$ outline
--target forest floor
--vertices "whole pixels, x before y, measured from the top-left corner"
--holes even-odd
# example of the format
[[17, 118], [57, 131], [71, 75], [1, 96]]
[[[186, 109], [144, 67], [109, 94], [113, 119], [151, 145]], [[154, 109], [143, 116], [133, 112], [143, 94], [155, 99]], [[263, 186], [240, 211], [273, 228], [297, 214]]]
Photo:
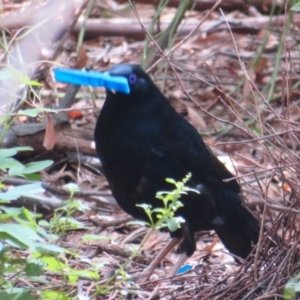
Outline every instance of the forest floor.
[[[150, 33], [150, 23], [155, 13], [155, 6], [144, 1], [135, 1], [136, 14], [128, 1], [96, 0], [84, 25], [88, 2], [76, 0], [68, 11], [64, 11], [63, 2], [57, 3], [55, 12], [51, 20], [45, 20], [45, 10], [33, 1], [10, 1], [3, 2], [3, 14], [0, 24], [6, 31], [6, 42], [11, 42], [9, 50], [12, 54], [19, 44], [21, 54], [27, 58], [32, 55], [27, 63], [31, 68], [28, 76], [41, 83], [43, 87], [35, 87], [15, 109], [10, 105], [9, 117], [20, 111], [38, 107], [56, 109], [64, 119], [61, 123], [58, 117], [46, 111], [35, 116], [18, 114], [12, 125], [19, 130], [33, 130], [20, 135], [14, 130], [14, 139], [7, 134], [7, 143], [2, 147], [31, 146], [33, 151], [17, 158], [24, 163], [50, 158], [55, 163], [40, 173], [43, 186], [42, 197], [11, 202], [11, 206], [23, 206], [42, 214], [39, 219], [55, 225], [48, 227], [42, 222], [38, 224], [59, 238], [48, 242], [69, 251], [57, 255], [58, 267], [46, 270], [40, 279], [4, 274], [6, 279], [14, 278], [14, 286], [29, 289], [37, 299], [57, 299], [40, 295], [36, 289], [62, 292], [58, 299], [273, 299], [293, 299], [284, 289], [288, 281], [300, 271], [299, 234], [299, 138], [300, 100], [299, 85], [300, 81], [299, 14], [292, 12], [286, 7], [261, 7], [256, 2], [244, 7], [243, 1], [229, 1], [222, 10], [198, 7], [186, 11], [175, 37], [162, 49], [154, 42], [157, 38], [156, 34], [147, 35], [141, 25]], [[126, 265], [125, 271], [121, 268], [146, 235], [148, 228], [137, 224], [130, 224], [128, 215], [119, 208], [112, 196], [94, 150], [93, 133], [97, 117], [105, 100], [105, 91], [99, 88], [92, 90], [87, 86], [75, 91], [71, 100], [66, 101], [67, 85], [55, 82], [50, 72], [58, 65], [73, 68], [84, 68], [105, 71], [111, 66], [121, 62], [143, 64], [155, 82], [178, 112], [184, 116], [199, 132], [209, 147], [239, 180], [246, 206], [265, 223], [270, 235], [282, 237], [272, 249], [267, 249], [268, 238], [262, 235], [258, 248], [246, 261], [236, 262], [223, 246], [214, 232], [201, 232], [197, 234], [197, 250], [187, 263], [191, 268], [187, 272], [168, 279], [165, 275], [179, 257], [174, 251], [170, 253], [149, 280], [131, 281], [130, 275], [143, 271], [170, 238], [168, 233], [158, 231], [149, 238], [138, 255]], [[40, 14], [46, 25], [32, 36], [29, 44], [23, 44], [15, 38], [18, 30], [29, 23], [32, 17]], [[177, 12], [176, 7], [166, 7], [153, 27], [157, 31], [167, 28]], [[71, 215], [64, 211], [55, 210], [70, 198], [62, 186], [71, 183], [76, 184], [76, 190], [71, 198], [77, 205]], [[57, 231], [58, 219], [66, 216], [75, 223]], [[4, 189], [8, 190], [19, 184], [14, 176], [5, 182]], [[3, 66], [14, 62], [2, 47]], [[32, 258], [31, 251], [15, 249], [19, 257]], [[52, 36], [51, 30], [58, 24], [65, 29]], [[43, 124], [44, 116], [49, 121], [40, 132], [33, 126]], [[84, 34], [81, 45], [78, 41], [82, 27]], [[114, 274], [118, 274], [113, 282], [108, 279]]]

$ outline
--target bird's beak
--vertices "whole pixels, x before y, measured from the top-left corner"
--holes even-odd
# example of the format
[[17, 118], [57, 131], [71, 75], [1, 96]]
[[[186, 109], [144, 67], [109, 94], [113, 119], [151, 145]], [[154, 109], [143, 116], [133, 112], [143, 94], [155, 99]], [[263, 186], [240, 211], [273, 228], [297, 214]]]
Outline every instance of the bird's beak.
[[126, 78], [121, 76], [112, 76], [107, 72], [99, 72], [91, 71], [89, 72], [81, 70], [71, 69], [54, 69], [54, 74], [56, 81], [72, 84], [78, 85], [103, 87], [108, 90], [128, 94], [130, 93], [130, 89]]

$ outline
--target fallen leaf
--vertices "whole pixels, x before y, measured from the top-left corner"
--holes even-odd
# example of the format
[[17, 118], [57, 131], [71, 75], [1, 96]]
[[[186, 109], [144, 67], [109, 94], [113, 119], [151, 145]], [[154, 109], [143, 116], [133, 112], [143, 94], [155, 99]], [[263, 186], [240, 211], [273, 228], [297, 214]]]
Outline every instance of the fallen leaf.
[[219, 239], [220, 238], [216, 237], [211, 244], [206, 246], [203, 250], [208, 252], [212, 252], [212, 251], [216, 245], [218, 243]]
[[56, 137], [54, 125], [51, 117], [48, 113], [47, 116], [47, 124], [46, 128], [45, 133], [43, 144], [44, 147], [48, 150], [54, 149], [53, 148], [56, 143]]
[[207, 128], [206, 124], [202, 116], [200, 115], [199, 110], [198, 110], [193, 107], [189, 106], [187, 106], [188, 115], [190, 123], [198, 130], [203, 130]]
[[88, 57], [86, 51], [86, 50], [83, 45], [81, 45], [78, 50], [77, 53], [77, 60], [74, 67], [75, 68], [81, 69], [85, 67], [87, 63], [88, 59]]

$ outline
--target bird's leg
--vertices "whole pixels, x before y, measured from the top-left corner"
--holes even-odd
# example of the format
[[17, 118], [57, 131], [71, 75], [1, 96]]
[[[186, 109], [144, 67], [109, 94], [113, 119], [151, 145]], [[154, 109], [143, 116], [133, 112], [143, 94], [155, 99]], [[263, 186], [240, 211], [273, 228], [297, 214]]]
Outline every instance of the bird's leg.
[[179, 258], [175, 265], [172, 268], [168, 274], [167, 277], [171, 277], [177, 274], [178, 271], [182, 265], [186, 262], [189, 257], [189, 256], [186, 255], [186, 253], [182, 253]]
[[171, 277], [177, 274], [177, 273], [179, 269], [187, 260], [194, 252], [196, 249], [196, 243], [193, 229], [192, 229], [191, 225], [186, 223], [182, 226], [182, 230], [183, 240], [179, 247], [180, 252], [182, 253], [180, 257], [176, 263], [168, 274], [167, 277]]
[[156, 257], [151, 264], [147, 267], [143, 273], [146, 274], [146, 279], [148, 279], [152, 274], [155, 269], [162, 260], [176, 245], [180, 243], [182, 239], [180, 238], [175, 237], [163, 248], [162, 248]]

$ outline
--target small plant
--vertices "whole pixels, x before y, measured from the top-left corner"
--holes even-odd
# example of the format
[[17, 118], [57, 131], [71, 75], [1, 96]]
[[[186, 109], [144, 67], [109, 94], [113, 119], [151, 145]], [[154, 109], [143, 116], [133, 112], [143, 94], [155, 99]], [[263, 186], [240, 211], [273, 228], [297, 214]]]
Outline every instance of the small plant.
[[[182, 181], [176, 182], [175, 180], [167, 178], [166, 181], [171, 184], [175, 185], [176, 188], [172, 191], [158, 191], [155, 197], [162, 201], [164, 206], [160, 208], [152, 208], [152, 206], [147, 204], [136, 205], [144, 209], [149, 219], [149, 222], [144, 222], [148, 225], [153, 229], [159, 229], [165, 227], [169, 229], [169, 231], [173, 232], [180, 228], [180, 224], [186, 221], [181, 217], [175, 217], [175, 213], [179, 208], [183, 206], [180, 200], [181, 195], [186, 194], [189, 192], [194, 192], [199, 193], [199, 191], [190, 188], [186, 186], [187, 182], [192, 178], [190, 172]], [[153, 221], [157, 219], [156, 223]]]
[[[51, 236], [41, 227], [36, 223], [36, 219], [42, 216], [35, 214], [24, 208], [2, 207], [0, 213], [0, 299], [35, 299], [30, 293], [30, 289], [15, 288], [15, 284], [20, 277], [24, 276], [28, 279], [33, 277], [37, 277], [43, 274], [43, 264], [29, 256], [25, 256], [15, 251], [22, 250], [20, 251], [29, 250], [30, 253], [34, 253], [40, 249], [46, 249], [49, 245], [44, 242], [51, 240]], [[40, 176], [36, 173], [46, 168], [53, 163], [49, 160], [29, 163], [25, 165], [16, 160], [13, 156], [20, 151], [28, 151], [33, 150], [29, 147], [17, 147], [9, 149], [0, 149], [0, 169], [7, 174], [4, 179], [13, 176], [18, 176], [30, 179], [40, 179]], [[43, 190], [40, 181], [35, 183], [18, 186], [6, 191], [0, 192], [0, 202], [9, 204], [20, 197], [26, 197], [39, 198], [38, 192]], [[0, 181], [0, 189], [4, 190], [4, 184]]]
[[70, 198], [64, 202], [65, 204], [55, 210], [53, 217], [49, 223], [44, 220], [42, 222], [42, 226], [49, 227], [51, 231], [57, 235], [63, 235], [67, 232], [71, 230], [81, 229], [85, 229], [87, 227], [83, 223], [76, 220], [73, 216], [74, 213], [79, 211], [84, 212], [88, 211], [90, 208], [82, 203], [81, 201], [73, 199], [75, 191], [79, 191], [79, 187], [75, 184], [71, 183], [62, 187], [70, 193]]
[[300, 290], [300, 275], [296, 275], [289, 279], [284, 288], [284, 299], [289, 299], [287, 300], [294, 299], [295, 299], [298, 292], [299, 294]]
[[31, 294], [30, 289], [22, 288], [15, 288], [20, 278], [26, 277], [26, 280], [31, 281], [44, 274], [44, 270], [45, 264], [40, 260], [33, 257], [38, 253], [53, 251], [55, 254], [63, 252], [61, 248], [47, 243], [53, 238], [41, 227], [36, 223], [36, 219], [41, 216], [32, 213], [25, 208], [2, 207], [1, 221], [10, 221], [10, 223], [0, 223], [0, 230], [0, 299], [36, 299]]
[[[117, 284], [130, 280], [130, 276], [126, 273], [125, 269], [134, 258], [138, 255], [148, 239], [153, 232], [161, 228], [167, 227], [171, 232], [175, 231], [181, 227], [181, 223], [185, 221], [182, 217], [176, 217], [175, 212], [183, 205], [180, 200], [181, 196], [190, 192], [200, 193], [199, 192], [186, 186], [187, 182], [192, 178], [190, 173], [181, 181], [177, 181], [167, 178], [166, 181], [171, 184], [175, 185], [175, 189], [171, 191], [159, 191], [155, 196], [163, 202], [163, 207], [159, 208], [154, 208], [150, 205], [146, 204], [136, 205], [143, 208], [149, 219], [149, 222], [131, 221], [126, 224], [142, 224], [150, 226], [151, 229], [144, 238], [137, 249], [133, 251], [129, 259], [102, 285], [98, 287], [95, 295], [103, 295], [115, 288], [115, 285], [110, 286], [111, 282], [119, 276], [122, 278]], [[119, 292], [123, 295], [126, 293], [125, 288]]]

